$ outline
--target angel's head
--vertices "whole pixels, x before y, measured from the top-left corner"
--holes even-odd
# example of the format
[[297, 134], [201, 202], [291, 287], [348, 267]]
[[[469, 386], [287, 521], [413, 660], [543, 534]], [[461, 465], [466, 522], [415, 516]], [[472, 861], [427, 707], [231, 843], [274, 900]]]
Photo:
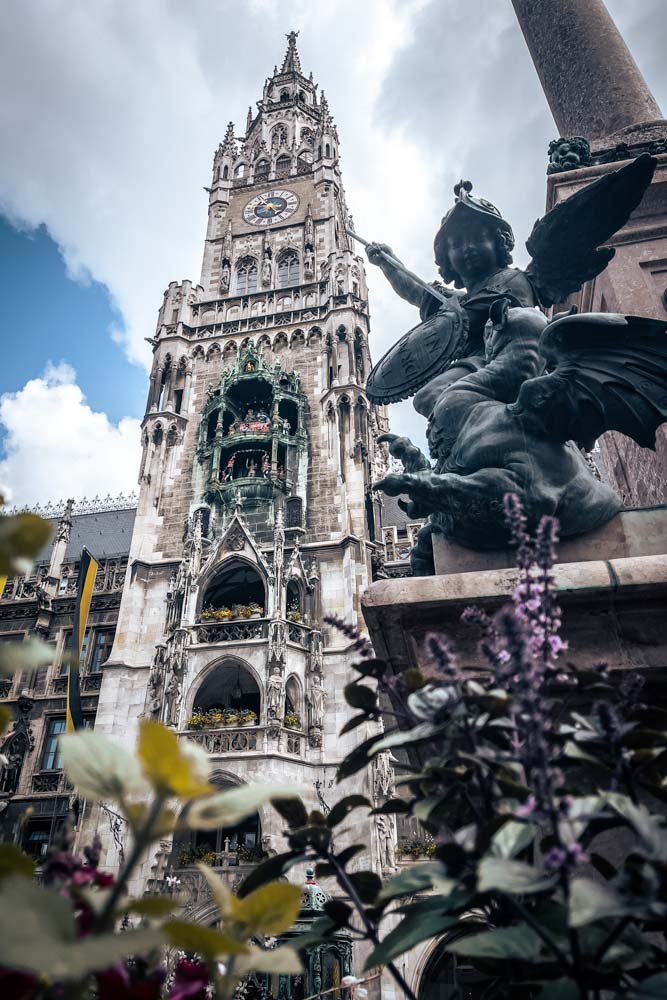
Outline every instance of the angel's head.
[[436, 235], [434, 243], [435, 260], [441, 274], [447, 284], [453, 282], [456, 287], [470, 287], [490, 274], [512, 262], [511, 252], [514, 246], [514, 236], [510, 225], [502, 216], [496, 206], [482, 198], [471, 196], [472, 184], [468, 181], [460, 181], [454, 188], [455, 204], [446, 214]]
[[510, 237], [511, 230], [486, 219], [468, 218], [448, 227], [446, 231], [438, 233], [435, 243], [435, 258], [439, 271], [445, 282], [454, 283], [455, 287], [470, 287], [480, 280], [512, 262], [511, 250], [514, 240]]

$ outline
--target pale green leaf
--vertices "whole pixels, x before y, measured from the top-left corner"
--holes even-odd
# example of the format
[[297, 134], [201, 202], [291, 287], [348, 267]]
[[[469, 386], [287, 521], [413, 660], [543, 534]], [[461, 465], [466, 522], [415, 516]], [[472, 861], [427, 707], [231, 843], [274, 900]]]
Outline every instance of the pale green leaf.
[[208, 782], [209, 766], [208, 756], [203, 748], [187, 740], [179, 741], [175, 734], [165, 726], [150, 720], [143, 720], [140, 725], [138, 748], [138, 755], [143, 773], [159, 795], [166, 796], [174, 795], [183, 798], [190, 798], [205, 795], [213, 790], [213, 786]]
[[582, 876], [571, 881], [569, 897], [569, 913], [568, 922], [571, 927], [580, 927], [597, 920], [618, 916], [624, 916], [629, 911], [623, 898], [609, 883], [601, 882], [585, 876]]
[[405, 869], [391, 879], [382, 890], [378, 898], [378, 906], [386, 902], [430, 888], [433, 884], [434, 878], [443, 872], [443, 866], [438, 862], [426, 862]]
[[646, 855], [661, 861], [667, 861], [667, 824], [663, 818], [653, 814], [643, 805], [636, 805], [626, 796], [619, 793], [606, 792], [603, 798], [617, 813], [623, 817], [634, 830], [640, 841]]
[[440, 732], [439, 727], [427, 722], [423, 722], [407, 730], [401, 730], [391, 733], [374, 744], [368, 756], [374, 756], [383, 750], [401, 746], [420, 743], [432, 738]]
[[364, 968], [368, 969], [376, 965], [383, 965], [408, 951], [421, 942], [438, 936], [460, 924], [460, 917], [444, 912], [444, 906], [439, 899], [430, 899], [411, 908], [398, 925], [391, 930], [371, 952], [367, 959]]
[[185, 821], [190, 829], [213, 830], [221, 827], [232, 826], [251, 816], [264, 804], [274, 798], [299, 797], [301, 790], [293, 785], [283, 785], [275, 784], [256, 784], [232, 788], [195, 801], [188, 811]]
[[479, 892], [498, 891], [524, 895], [523, 894], [539, 892], [552, 888], [558, 879], [556, 874], [546, 874], [525, 863], [486, 856], [482, 860], [478, 868], [478, 888]]
[[667, 972], [662, 972], [655, 975], [647, 977], [629, 991], [627, 995], [628, 1000], [663, 1000], [667, 995]]
[[461, 955], [473, 958], [514, 959], [533, 960], [540, 955], [541, 941], [536, 932], [526, 924], [512, 927], [494, 929], [475, 934], [466, 935], [444, 945], [445, 950]]
[[272, 882], [258, 888], [242, 899], [237, 899], [234, 917], [235, 921], [242, 921], [250, 937], [260, 934], [265, 935], [277, 935], [289, 929], [295, 921], [301, 907], [302, 887], [285, 882]]
[[148, 793], [148, 787], [142, 777], [136, 760], [132, 753], [120, 744], [92, 729], [82, 729], [73, 733], [61, 736], [60, 741], [64, 768], [80, 795], [93, 799], [117, 799], [121, 796]]
[[29, 878], [33, 875], [35, 868], [35, 860], [19, 849], [16, 845], [8, 843], [0, 843], [0, 880], [4, 879], [12, 875], [16, 875], [25, 876]]
[[239, 956], [235, 962], [235, 974], [244, 975], [254, 971], [285, 975], [298, 974], [303, 968], [299, 955], [294, 949], [288, 946], [283, 946], [268, 950], [261, 949], [254, 945], [249, 945], [246, 954]]
[[2, 883], [2, 905], [0, 909], [0, 966], [31, 972], [53, 981], [79, 978], [94, 970], [107, 967], [126, 955], [142, 954], [159, 947], [164, 939], [157, 929], [131, 930], [122, 935], [107, 934], [95, 937], [78, 938], [71, 904], [55, 890], [38, 886], [29, 879], [19, 876], [11, 876]]
[[180, 920], [172, 920], [163, 925], [163, 929], [170, 944], [180, 949], [198, 953], [206, 960], [212, 960], [220, 958], [226, 955], [239, 955], [247, 953], [249, 947], [230, 936], [218, 930], [203, 925]]
[[29, 572], [32, 559], [36, 557], [49, 538], [52, 529], [49, 522], [31, 513], [23, 513], [11, 516], [0, 515], [0, 576]]
[[32, 637], [20, 642], [3, 642], [0, 646], [0, 675], [7, 676], [12, 676], [19, 671], [29, 671], [53, 662], [53, 648], [41, 640]]
[[531, 823], [523, 823], [513, 820], [509, 820], [496, 832], [491, 841], [491, 852], [499, 858], [511, 859], [533, 842], [537, 832], [537, 827]]

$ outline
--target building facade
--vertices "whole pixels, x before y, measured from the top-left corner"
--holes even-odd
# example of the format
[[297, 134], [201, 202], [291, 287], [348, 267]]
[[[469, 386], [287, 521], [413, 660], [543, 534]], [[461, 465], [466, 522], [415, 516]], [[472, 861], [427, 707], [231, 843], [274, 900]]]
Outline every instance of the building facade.
[[[396, 507], [388, 520], [371, 484], [387, 470], [387, 453], [375, 440], [388, 427], [385, 411], [370, 404], [364, 386], [370, 369], [368, 300], [364, 265], [348, 240], [349, 216], [341, 175], [338, 133], [324, 96], [302, 71], [293, 32], [281, 67], [266, 82], [255, 114], [249, 112], [244, 137], [236, 138], [231, 123], [214, 156], [201, 280], [170, 283], [159, 311], [145, 418], [137, 506], [79, 513], [69, 503], [53, 517], [54, 539], [28, 580], [10, 580], [0, 602], [0, 631], [15, 639], [36, 630], [55, 646], [53, 667], [5, 685], [0, 693], [17, 711], [3, 748], [10, 762], [2, 776], [3, 835], [42, 857], [74, 797], [61, 768], [56, 736], [64, 730], [67, 644], [71, 631], [77, 558], [84, 543], [101, 562], [82, 661], [84, 709], [91, 724], [117, 741], [132, 746], [141, 718], [157, 719], [209, 753], [212, 781], [221, 788], [255, 781], [295, 783], [309, 806], [326, 812], [341, 795], [360, 790], [378, 804], [394, 793], [392, 761], [381, 754], [375, 771], [336, 788], [336, 767], [353, 746], [376, 731], [365, 725], [340, 738], [339, 732], [351, 714], [343, 695], [355, 656], [349, 640], [324, 623], [327, 614], [363, 627], [359, 597], [374, 577], [406, 573], [407, 539], [415, 532]], [[203, 858], [233, 888], [260, 858], [284, 849], [283, 822], [269, 807], [238, 827], [162, 842], [144, 860], [132, 891], [167, 891], [176, 879], [189, 915], [206, 922], [214, 918], [208, 890], [194, 863]], [[397, 863], [397, 830], [392, 817], [353, 817], [342, 836], [368, 847], [355, 861], [360, 870], [393, 871]], [[286, 997], [329, 988], [363, 961], [345, 936], [311, 959], [305, 982], [273, 984]], [[80, 844], [97, 831], [103, 839], [105, 868], [115, 870], [123, 855], [127, 828], [111, 803], [88, 804], [80, 818]]]

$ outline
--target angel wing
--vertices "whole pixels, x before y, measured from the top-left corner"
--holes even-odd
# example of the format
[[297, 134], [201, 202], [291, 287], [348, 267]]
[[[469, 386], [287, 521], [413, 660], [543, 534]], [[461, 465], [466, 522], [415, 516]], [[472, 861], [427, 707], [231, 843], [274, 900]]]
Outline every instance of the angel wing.
[[550, 374], [523, 383], [514, 406], [510, 408], [516, 415], [530, 410], [539, 420], [549, 438], [563, 442], [572, 440], [589, 451], [599, 436], [607, 430], [616, 430], [632, 438], [642, 447], [654, 448], [656, 429], [667, 420], [667, 321], [616, 314], [585, 314], [559, 316], [546, 326], [540, 340], [540, 350], [553, 370]]
[[579, 290], [584, 283], [601, 273], [615, 254], [614, 248], [600, 246], [623, 226], [640, 202], [646, 189], [650, 185], [657, 161], [648, 154], [643, 154], [623, 168], [603, 176], [557, 205], [536, 222], [525, 246], [533, 259], [526, 270], [544, 308], [563, 301], [568, 295]]

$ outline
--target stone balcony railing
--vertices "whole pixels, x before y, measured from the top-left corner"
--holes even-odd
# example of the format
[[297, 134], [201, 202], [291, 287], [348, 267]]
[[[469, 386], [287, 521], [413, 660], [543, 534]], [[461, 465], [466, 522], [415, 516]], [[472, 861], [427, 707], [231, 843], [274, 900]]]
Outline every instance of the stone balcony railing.
[[200, 746], [211, 756], [245, 754], [265, 754], [271, 750], [297, 756], [303, 756], [306, 744], [306, 737], [303, 732], [276, 725], [270, 726], [258, 726], [224, 727], [199, 730], [189, 730], [179, 733], [180, 739], [188, 739]]
[[[206, 880], [195, 864], [175, 867], [161, 878], [150, 879], [148, 887], [150, 892], [166, 895], [174, 895], [183, 900], [183, 910], [187, 914], [210, 899], [210, 890]], [[216, 852], [215, 862], [209, 866], [231, 891], [235, 891], [243, 880], [247, 877], [256, 865], [256, 862], [240, 862], [236, 852]]]
[[289, 641], [295, 643], [304, 648], [309, 648], [310, 635], [313, 630], [311, 627], [302, 622], [293, 622], [287, 621], [287, 632]]
[[197, 643], [214, 643], [238, 641], [246, 641], [254, 639], [268, 639], [269, 619], [265, 618], [254, 619], [250, 618], [236, 619], [225, 622], [215, 621], [198, 623], [195, 627], [196, 639]]

